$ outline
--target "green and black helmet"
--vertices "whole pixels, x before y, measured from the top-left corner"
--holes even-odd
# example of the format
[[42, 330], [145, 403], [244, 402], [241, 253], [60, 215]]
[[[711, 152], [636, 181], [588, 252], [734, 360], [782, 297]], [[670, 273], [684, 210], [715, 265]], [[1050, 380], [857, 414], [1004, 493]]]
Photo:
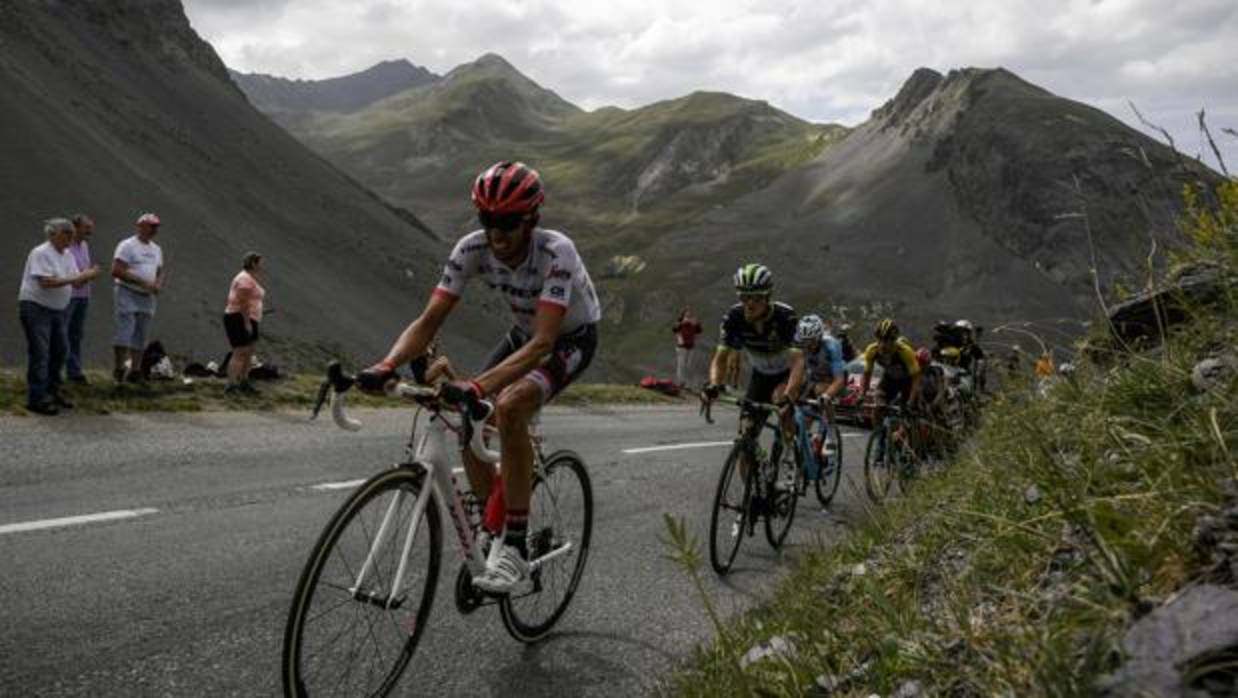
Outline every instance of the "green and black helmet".
[[760, 264], [750, 263], [739, 267], [734, 276], [734, 285], [738, 293], [747, 294], [770, 293], [773, 285], [772, 274], [768, 268]]

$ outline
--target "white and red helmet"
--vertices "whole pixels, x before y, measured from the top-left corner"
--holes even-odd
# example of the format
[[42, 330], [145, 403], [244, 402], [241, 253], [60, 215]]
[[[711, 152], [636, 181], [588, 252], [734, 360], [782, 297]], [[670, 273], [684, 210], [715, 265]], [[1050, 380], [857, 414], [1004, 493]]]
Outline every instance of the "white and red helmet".
[[520, 162], [503, 161], [493, 165], [477, 176], [472, 189], [472, 201], [480, 212], [490, 214], [533, 214], [544, 200], [544, 192], [540, 176], [537, 171]]

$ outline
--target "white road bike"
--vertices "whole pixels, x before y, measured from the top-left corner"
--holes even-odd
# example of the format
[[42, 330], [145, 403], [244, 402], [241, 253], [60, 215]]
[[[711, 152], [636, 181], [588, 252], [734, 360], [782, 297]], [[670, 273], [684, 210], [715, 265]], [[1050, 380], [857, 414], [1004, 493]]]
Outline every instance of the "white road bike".
[[[564, 449], [544, 456], [541, 437], [531, 432], [535, 458], [527, 544], [531, 570], [529, 580], [507, 594], [491, 595], [477, 588], [472, 580], [483, 573], [488, 560], [477, 539], [483, 505], [462, 489], [450, 463], [460, 461], [450, 445], [454, 435], [459, 454], [467, 446], [480, 461], [497, 464], [500, 454], [486, 445], [497, 436], [485, 422], [493, 406], [481, 400], [457, 412], [440, 401], [434, 388], [400, 382], [391, 393], [418, 403], [403, 462], [376, 474], [355, 490], [339, 508], [320, 535], [302, 571], [288, 616], [283, 647], [282, 678], [285, 696], [386, 696], [396, 687], [424, 632], [438, 583], [442, 552], [441, 508], [447, 509], [456, 532], [463, 562], [455, 581], [455, 606], [464, 615], [486, 605], [498, 605], [505, 629], [516, 639], [529, 644], [543, 639], [565, 612], [577, 588], [587, 560], [592, 526], [593, 506], [590, 479], [581, 457]], [[345, 395], [354, 382], [333, 362], [320, 391], [315, 417], [330, 392], [334, 422], [342, 428], [354, 432], [362, 426], [345, 412]], [[426, 429], [419, 435], [416, 426], [423, 410], [429, 415]], [[492, 545], [488, 555], [496, 556], [501, 545]]]

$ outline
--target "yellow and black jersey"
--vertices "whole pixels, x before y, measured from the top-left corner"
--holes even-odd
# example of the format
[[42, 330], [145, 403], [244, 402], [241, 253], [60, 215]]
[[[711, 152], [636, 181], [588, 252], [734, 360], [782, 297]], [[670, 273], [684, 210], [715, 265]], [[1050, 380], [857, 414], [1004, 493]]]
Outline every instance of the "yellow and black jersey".
[[894, 351], [888, 354], [882, 354], [879, 350], [879, 344], [875, 342], [870, 344], [863, 353], [863, 357], [866, 373], [871, 373], [874, 365], [880, 365], [883, 371], [882, 376], [882, 381], [897, 381], [912, 378], [920, 373], [919, 365], [915, 355], [915, 349], [908, 343], [901, 339], [896, 342]]

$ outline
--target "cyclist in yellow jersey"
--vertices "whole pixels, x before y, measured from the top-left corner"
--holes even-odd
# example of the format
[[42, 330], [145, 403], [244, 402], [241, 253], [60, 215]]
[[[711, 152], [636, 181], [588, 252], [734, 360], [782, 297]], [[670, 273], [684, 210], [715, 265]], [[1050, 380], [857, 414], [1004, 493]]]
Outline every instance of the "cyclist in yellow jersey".
[[[860, 397], [861, 405], [867, 395], [875, 365], [882, 366], [882, 374], [878, 389], [878, 398], [873, 417], [874, 425], [879, 424], [884, 416], [884, 405], [900, 402], [909, 406], [915, 404], [919, 399], [921, 372], [913, 347], [899, 335], [899, 328], [893, 320], [887, 318], [880, 321], [875, 330], [876, 342], [871, 343], [863, 352], [864, 368]], [[878, 461], [883, 457], [884, 443], [879, 445]]]

